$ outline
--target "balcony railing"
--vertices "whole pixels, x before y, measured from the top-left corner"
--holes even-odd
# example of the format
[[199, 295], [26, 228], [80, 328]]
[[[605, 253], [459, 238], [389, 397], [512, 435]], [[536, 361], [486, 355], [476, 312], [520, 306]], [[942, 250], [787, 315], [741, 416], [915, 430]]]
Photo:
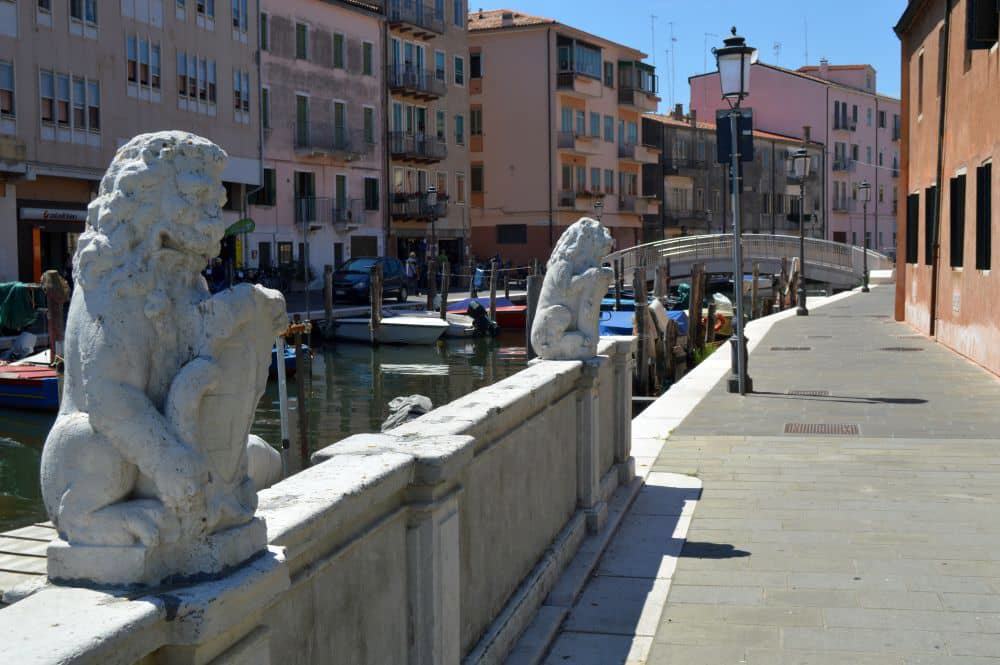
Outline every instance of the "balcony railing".
[[297, 123], [295, 127], [294, 145], [296, 150], [300, 152], [306, 151], [315, 154], [323, 154], [338, 155], [348, 159], [356, 158], [370, 154], [374, 148], [374, 143], [367, 140], [363, 131], [349, 131], [345, 127], [321, 123]]
[[852, 199], [846, 199], [844, 200], [834, 200], [832, 207], [833, 211], [838, 212], [853, 212], [856, 208], [856, 201]]
[[618, 201], [618, 210], [624, 212], [635, 212], [637, 208], [637, 201], [638, 197], [634, 195], [620, 195]]
[[415, 193], [410, 194], [402, 193], [397, 193], [392, 196], [390, 204], [390, 213], [392, 218], [400, 220], [426, 220], [442, 218], [447, 216], [447, 199], [439, 195], [436, 204], [432, 205], [428, 202], [427, 194]]
[[358, 226], [364, 223], [365, 213], [362, 199], [339, 199], [335, 197], [308, 197], [296, 196], [295, 201], [295, 221], [300, 224], [331, 225], [338, 227]]
[[[440, 34], [444, 33], [444, 17], [435, 15], [434, 5], [424, 3], [417, 0], [390, 0], [388, 4], [388, 23], [402, 30], [415, 29], [416, 33], [425, 32]], [[432, 33], [417, 36], [434, 37]]]
[[445, 142], [424, 134], [409, 134], [402, 132], [390, 132], [388, 138], [390, 155], [395, 159], [431, 163], [445, 159], [447, 152]]
[[844, 131], [856, 131], [857, 126], [857, 122], [853, 120], [848, 120], [844, 122], [835, 119], [833, 125], [833, 130]]
[[364, 220], [363, 203], [362, 199], [351, 199], [341, 200], [333, 199], [333, 203], [331, 221], [334, 227], [342, 227], [357, 226], [362, 224]]
[[637, 143], [627, 142], [619, 142], [617, 150], [619, 158], [634, 160], [636, 151]]
[[618, 95], [620, 104], [632, 106], [641, 106], [652, 105], [655, 110], [658, 99], [654, 84], [654, 90], [650, 90], [636, 87], [626, 86], [619, 87]]
[[419, 69], [406, 65], [390, 65], [387, 71], [387, 77], [390, 90], [394, 92], [410, 94], [428, 100], [440, 98], [446, 93], [446, 83], [437, 77], [435, 71]]
[[668, 207], [664, 211], [664, 215], [668, 221], [703, 220], [707, 219], [707, 210], [680, 209], [676, 209]]
[[670, 155], [663, 156], [662, 162], [666, 170], [691, 169], [703, 170], [708, 167], [708, 160], [694, 157], [677, 157]]
[[836, 158], [833, 162], [832, 169], [834, 171], [850, 172], [855, 170], [855, 160], [848, 158]]
[[557, 135], [557, 142], [558, 148], [573, 149], [575, 148], [577, 138], [586, 138], [586, 136], [579, 134], [574, 131], [559, 131]]

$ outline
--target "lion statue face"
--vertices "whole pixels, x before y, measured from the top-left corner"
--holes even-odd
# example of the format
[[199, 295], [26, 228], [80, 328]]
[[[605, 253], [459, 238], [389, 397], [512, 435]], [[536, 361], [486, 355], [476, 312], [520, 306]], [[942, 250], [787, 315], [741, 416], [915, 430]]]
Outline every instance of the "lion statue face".
[[156, 274], [181, 273], [196, 275], [217, 252], [226, 227], [220, 210], [227, 197], [220, 178], [227, 159], [226, 153], [209, 140], [186, 132], [166, 131], [138, 135], [119, 149], [101, 183], [99, 196], [89, 204], [86, 231], [82, 234], [74, 262], [74, 276], [84, 289], [91, 288], [108, 272], [125, 273], [134, 282], [130, 285], [116, 279], [118, 292], [148, 292], [153, 286]]
[[552, 252], [548, 264], [550, 269], [556, 261], [571, 261], [573, 265], [573, 274], [579, 274], [588, 268], [600, 266], [604, 257], [610, 253], [614, 245], [614, 241], [608, 230], [598, 221], [591, 218], [583, 217], [573, 224], [563, 233]]

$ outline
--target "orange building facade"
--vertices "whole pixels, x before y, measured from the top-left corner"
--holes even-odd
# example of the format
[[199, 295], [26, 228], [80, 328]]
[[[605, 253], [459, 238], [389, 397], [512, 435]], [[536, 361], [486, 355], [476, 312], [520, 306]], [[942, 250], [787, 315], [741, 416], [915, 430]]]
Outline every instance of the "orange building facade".
[[901, 41], [903, 114], [900, 188], [901, 202], [897, 222], [899, 230], [895, 316], [996, 374], [1000, 372], [1000, 319], [996, 314], [1000, 301], [1000, 230], [997, 223], [1000, 206], [1000, 176], [994, 163], [1000, 158], [1000, 54], [997, 41], [1000, 22], [996, 0], [911, 0], [895, 28]]

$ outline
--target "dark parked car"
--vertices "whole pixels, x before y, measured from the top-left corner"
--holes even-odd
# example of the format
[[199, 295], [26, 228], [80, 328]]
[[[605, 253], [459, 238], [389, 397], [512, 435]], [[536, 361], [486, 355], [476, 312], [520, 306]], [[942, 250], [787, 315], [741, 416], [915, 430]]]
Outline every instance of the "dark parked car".
[[400, 303], [405, 302], [408, 295], [406, 286], [404, 266], [398, 259], [385, 257], [355, 257], [342, 264], [333, 274], [334, 301], [367, 301], [370, 294], [370, 270], [376, 264], [381, 264], [383, 269], [383, 299], [394, 294]]

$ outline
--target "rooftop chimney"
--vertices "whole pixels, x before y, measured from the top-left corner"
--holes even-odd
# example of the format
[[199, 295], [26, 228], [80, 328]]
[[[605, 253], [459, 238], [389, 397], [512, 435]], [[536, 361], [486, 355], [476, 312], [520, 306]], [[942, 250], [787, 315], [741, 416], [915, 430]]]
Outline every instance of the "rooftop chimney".
[[502, 26], [507, 27], [513, 26], [514, 22], [514, 16], [513, 12], [509, 11], [504, 11], [502, 14]]
[[697, 128], [697, 113], [695, 109], [691, 109], [689, 112], [690, 123], [693, 128]]
[[684, 120], [683, 108], [682, 104], [679, 103], [675, 105], [674, 111], [672, 115], [673, 118], [679, 120]]
[[821, 58], [819, 68], [819, 74], [821, 78], [827, 78], [828, 74], [829, 65], [829, 61], [825, 58]]

